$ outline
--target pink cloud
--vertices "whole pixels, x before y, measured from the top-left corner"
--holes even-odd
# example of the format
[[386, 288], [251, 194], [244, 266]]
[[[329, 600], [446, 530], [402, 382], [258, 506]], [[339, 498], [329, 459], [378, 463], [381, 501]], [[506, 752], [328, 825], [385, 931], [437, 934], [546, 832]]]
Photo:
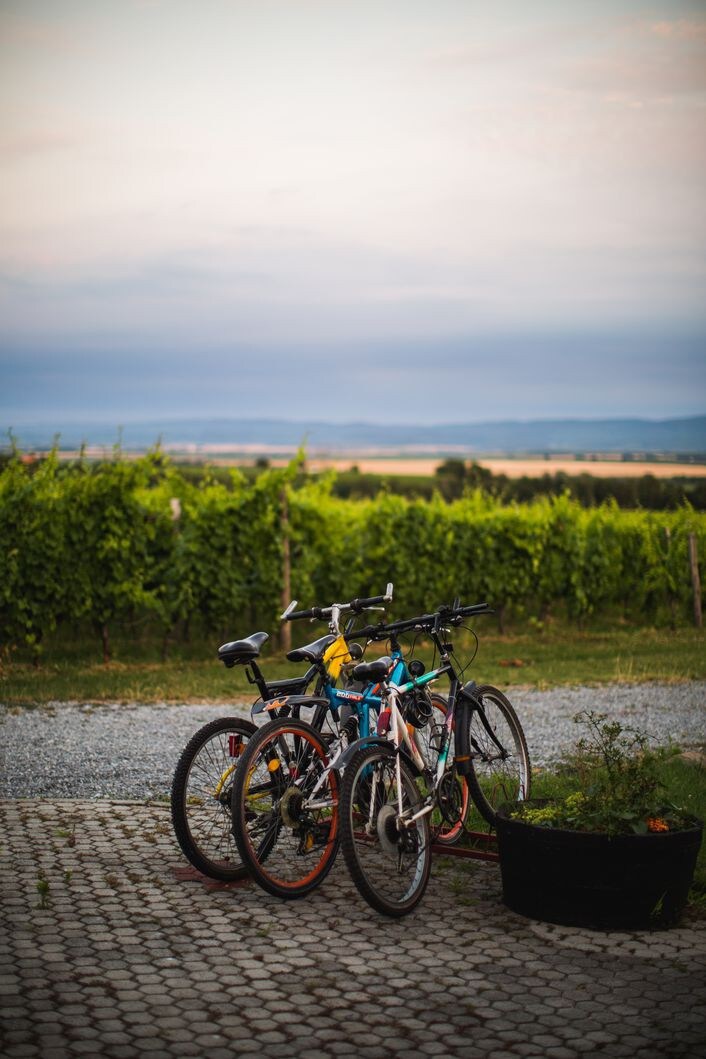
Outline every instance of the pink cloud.
[[691, 20], [682, 19], [673, 21], [663, 21], [651, 24], [648, 31], [653, 35], [663, 38], [681, 40], [691, 40], [702, 41], [706, 40], [706, 20]]

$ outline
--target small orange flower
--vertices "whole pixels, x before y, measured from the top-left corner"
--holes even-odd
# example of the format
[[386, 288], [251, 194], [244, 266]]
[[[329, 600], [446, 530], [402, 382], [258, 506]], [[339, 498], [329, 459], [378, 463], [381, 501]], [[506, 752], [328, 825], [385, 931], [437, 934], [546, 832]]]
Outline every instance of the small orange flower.
[[663, 818], [647, 818], [647, 825], [649, 832], [665, 832], [669, 831], [669, 825]]

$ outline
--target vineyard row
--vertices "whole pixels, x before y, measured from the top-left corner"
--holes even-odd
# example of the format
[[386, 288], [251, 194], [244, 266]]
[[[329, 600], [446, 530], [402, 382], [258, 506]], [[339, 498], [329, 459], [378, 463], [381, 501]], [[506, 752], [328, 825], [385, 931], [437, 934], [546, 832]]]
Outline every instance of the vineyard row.
[[141, 621], [172, 635], [189, 630], [224, 636], [277, 627], [285, 586], [285, 550], [291, 561], [291, 595], [307, 605], [380, 592], [389, 580], [395, 583], [394, 615], [407, 616], [460, 596], [464, 602], [489, 600], [500, 616], [543, 621], [554, 611], [575, 622], [618, 612], [645, 622], [681, 623], [693, 620], [694, 584], [688, 546], [706, 556], [706, 515], [686, 506], [671, 512], [625, 511], [612, 504], [586, 510], [567, 496], [505, 507], [476, 491], [450, 503], [438, 498], [415, 500], [384, 494], [368, 500], [345, 500], [331, 496], [331, 481], [299, 483], [295, 464], [284, 470], [267, 470], [250, 484], [235, 470], [229, 487], [213, 479], [191, 484], [157, 452], [133, 463], [119, 459], [95, 467], [80, 462], [66, 467], [52, 457], [30, 470], [16, 457], [0, 473], [0, 641], [5, 645], [39, 646], [58, 628], [90, 627], [101, 637], [107, 656], [111, 629], [121, 622]]

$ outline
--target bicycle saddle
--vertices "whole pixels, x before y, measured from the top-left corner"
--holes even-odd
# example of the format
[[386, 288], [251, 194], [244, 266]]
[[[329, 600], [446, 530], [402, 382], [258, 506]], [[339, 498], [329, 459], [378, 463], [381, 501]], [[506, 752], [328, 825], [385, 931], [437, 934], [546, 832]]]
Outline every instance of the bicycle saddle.
[[368, 663], [362, 663], [356, 666], [352, 672], [352, 678], [357, 681], [366, 682], [378, 682], [384, 679], [387, 675], [392, 664], [392, 659], [388, 656], [384, 656], [379, 659]]
[[312, 663], [320, 660], [328, 647], [337, 639], [334, 635], [329, 634], [309, 644], [291, 651], [286, 656], [288, 660], [293, 662], [304, 661]]
[[266, 632], [256, 632], [247, 638], [226, 643], [218, 648], [218, 657], [229, 669], [236, 664], [243, 664], [253, 660], [259, 656], [261, 647], [269, 637]]

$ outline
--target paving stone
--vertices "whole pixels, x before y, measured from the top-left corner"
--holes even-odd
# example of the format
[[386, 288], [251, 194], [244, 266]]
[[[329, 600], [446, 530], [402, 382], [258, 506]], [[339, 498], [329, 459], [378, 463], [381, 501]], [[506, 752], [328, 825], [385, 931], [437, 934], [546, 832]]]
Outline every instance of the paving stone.
[[[47, 1059], [99, 1054], [106, 1059], [171, 1059], [176, 1056], [248, 1059], [339, 1059], [353, 1055], [366, 1059], [499, 1059], [503, 1057], [689, 1059], [699, 1053], [706, 1000], [706, 922], [690, 920], [656, 938], [647, 932], [603, 933], [539, 924], [511, 914], [501, 905], [498, 865], [463, 863], [474, 871], [434, 870], [424, 903], [410, 919], [394, 921], [380, 917], [359, 900], [340, 861], [323, 888], [305, 900], [290, 903], [270, 898], [253, 886], [221, 891], [177, 879], [173, 870], [184, 863], [168, 827], [168, 805], [136, 804], [122, 821], [116, 814], [125, 808], [107, 803], [0, 802], [1, 845], [10, 855], [0, 861], [0, 990], [5, 989], [4, 1053]], [[51, 884], [52, 908], [37, 910], [34, 886], [40, 867]], [[81, 836], [84, 854], [55, 835], [69, 820]], [[479, 903], [461, 905], [454, 879], [462, 877]], [[63, 884], [65, 869], [73, 871], [71, 886]]]

